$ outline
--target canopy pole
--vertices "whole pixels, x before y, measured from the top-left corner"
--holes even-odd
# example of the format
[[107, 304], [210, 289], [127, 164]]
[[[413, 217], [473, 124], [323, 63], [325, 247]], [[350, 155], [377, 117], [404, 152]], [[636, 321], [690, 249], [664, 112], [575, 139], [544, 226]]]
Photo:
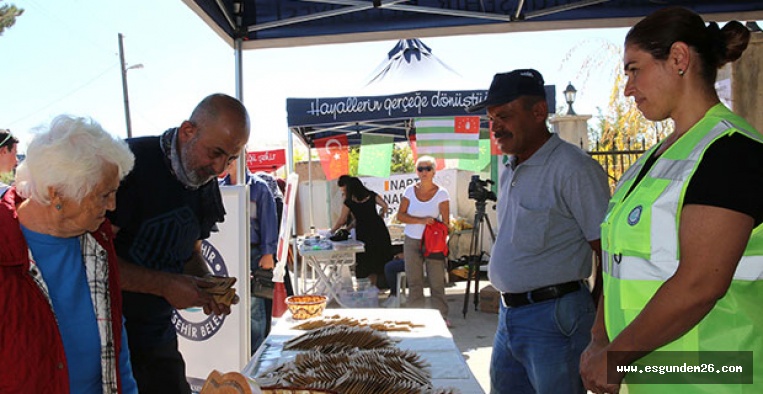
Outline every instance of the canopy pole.
[[[235, 66], [235, 94], [237, 99], [243, 103], [243, 54], [242, 49], [243, 47], [241, 38], [236, 38], [234, 44], [234, 52], [235, 56], [234, 60]], [[245, 147], [240, 154], [238, 159], [235, 165], [237, 166], [237, 173], [242, 175], [237, 177], [235, 185], [242, 185], [246, 184], [246, 175], [247, 149]]]
[[[243, 97], [243, 36], [237, 33], [234, 43], [235, 92], [236, 98], [242, 103], [244, 102]], [[237, 177], [236, 185], [242, 185], [246, 184], [246, 177], [247, 151], [246, 146], [240, 154], [236, 164], [238, 173], [242, 175]], [[237, 3], [234, 10], [236, 26], [233, 28], [238, 31], [242, 28], [243, 20], [243, 11], [241, 3]]]
[[294, 143], [292, 134], [294, 130], [288, 129], [287, 138], [287, 145], [288, 145], [286, 162], [287, 168], [287, 176], [294, 171], [294, 150], [293, 143]]
[[309, 192], [308, 190], [309, 198], [309, 221], [310, 235], [315, 235], [315, 229], [313, 211], [313, 195], [312, 172], [312, 148], [308, 144], [308, 178]]

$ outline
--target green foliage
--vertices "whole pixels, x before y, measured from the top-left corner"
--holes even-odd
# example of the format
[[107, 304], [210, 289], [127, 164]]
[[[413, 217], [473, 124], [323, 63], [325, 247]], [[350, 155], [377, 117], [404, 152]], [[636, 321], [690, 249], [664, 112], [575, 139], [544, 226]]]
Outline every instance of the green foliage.
[[0, 173], [0, 182], [7, 184], [11, 184], [14, 180], [14, 173], [12, 172], [9, 172], [5, 173]]
[[349, 174], [352, 176], [358, 176], [358, 168], [360, 153], [360, 146], [349, 147], [348, 162]]
[[[621, 64], [623, 48], [607, 41], [585, 41], [569, 51], [564, 61], [580, 70], [578, 74], [584, 87], [579, 91], [585, 91], [585, 84], [592, 75], [602, 78], [610, 78], [613, 82], [608, 103], [603, 110], [600, 106], [596, 120], [597, 128], [589, 128], [589, 145], [592, 156], [604, 166], [612, 183], [620, 179], [623, 173], [641, 154], [673, 131], [673, 124], [671, 120], [653, 122], [645, 119], [632, 98], [624, 96], [624, 91], [627, 80]], [[575, 55], [582, 55], [583, 60], [580, 64], [574, 64]], [[587, 45], [593, 48], [589, 53], [583, 53]], [[617, 152], [623, 155], [613, 156], [604, 154]]]
[[414, 172], [414, 167], [413, 154], [409, 144], [407, 143], [396, 143], [393, 147], [391, 169], [391, 174], [408, 174]]
[[[12, 27], [15, 23], [17, 18], [23, 14], [24, 10], [19, 8], [12, 4], [11, 5], [3, 4], [0, 7], [0, 34], [1, 36], [6, 29]], [[0, 0], [1, 4], [3, 0]]]
[[620, 152], [618, 156], [598, 155], [592, 156], [605, 167], [613, 187], [627, 169], [636, 161], [643, 151], [648, 149], [673, 131], [673, 124], [672, 120], [653, 122], [646, 119], [631, 98], [625, 97], [624, 93], [626, 78], [622, 71], [619, 71], [616, 76], [609, 103], [606, 113], [601, 111], [598, 117], [599, 131], [595, 144], [591, 146], [591, 152]]
[[[412, 173], [414, 169], [413, 155], [410, 147], [408, 143], [402, 142], [404, 143], [394, 143], [393, 148], [391, 162], [391, 174], [405, 174]], [[348, 162], [349, 160], [349, 174], [352, 176], [358, 176], [358, 166], [361, 146], [349, 147]]]
[[308, 152], [307, 148], [306, 148], [300, 144], [301, 145], [292, 150], [293, 158], [293, 163], [292, 163], [295, 167], [296, 163], [306, 161], [308, 160]]

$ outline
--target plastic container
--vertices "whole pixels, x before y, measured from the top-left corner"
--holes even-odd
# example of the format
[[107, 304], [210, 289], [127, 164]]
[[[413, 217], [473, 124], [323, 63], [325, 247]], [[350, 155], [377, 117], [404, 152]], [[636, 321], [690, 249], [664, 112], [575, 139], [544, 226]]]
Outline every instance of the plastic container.
[[377, 287], [371, 284], [370, 280], [366, 278], [355, 279], [355, 286], [350, 287], [345, 284], [339, 292], [340, 301], [348, 308], [378, 308], [378, 297], [379, 291]]

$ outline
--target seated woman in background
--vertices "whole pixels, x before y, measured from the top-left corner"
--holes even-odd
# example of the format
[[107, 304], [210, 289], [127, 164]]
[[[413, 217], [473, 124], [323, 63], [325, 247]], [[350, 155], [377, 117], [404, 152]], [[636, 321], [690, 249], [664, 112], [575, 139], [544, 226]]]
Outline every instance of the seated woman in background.
[[[372, 284], [378, 287], [384, 287], [384, 266], [392, 258], [392, 248], [389, 232], [382, 218], [384, 214], [388, 210], [388, 206], [378, 194], [366, 188], [358, 178], [354, 177], [344, 178], [344, 186], [339, 185], [344, 194], [345, 199], [339, 219], [331, 230], [332, 234], [345, 224], [350, 211], [355, 218], [356, 239], [365, 243], [365, 252], [357, 255], [356, 278], [369, 278]], [[381, 207], [381, 211], [378, 210], [377, 205]]]
[[60, 116], [54, 119], [48, 130], [36, 136], [27, 148], [27, 157], [17, 169], [15, 187], [10, 188], [0, 201], [0, 309], [0, 392], [53, 393], [138, 393], [132, 373], [126, 335], [123, 325], [121, 294], [111, 225], [105, 218], [106, 211], [114, 209], [120, 180], [133, 168], [134, 157], [125, 143], [112, 137], [95, 122], [89, 119]]

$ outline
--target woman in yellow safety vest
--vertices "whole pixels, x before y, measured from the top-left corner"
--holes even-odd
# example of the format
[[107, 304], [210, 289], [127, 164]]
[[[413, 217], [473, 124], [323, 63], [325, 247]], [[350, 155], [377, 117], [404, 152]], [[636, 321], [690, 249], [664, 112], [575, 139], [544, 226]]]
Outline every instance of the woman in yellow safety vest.
[[631, 96], [647, 120], [673, 119], [676, 130], [647, 152], [623, 175], [609, 205], [602, 229], [604, 292], [589, 346], [581, 358], [581, 372], [585, 387], [595, 393], [618, 393], [625, 383], [629, 393], [763, 393], [763, 179], [763, 137], [749, 123], [722, 104], [714, 87], [718, 68], [741, 57], [750, 39], [750, 31], [739, 22], [729, 22], [721, 28], [714, 22], [707, 24], [694, 11], [672, 6], [649, 15], [631, 29], [625, 39], [624, 66], [627, 79], [624, 95]]

